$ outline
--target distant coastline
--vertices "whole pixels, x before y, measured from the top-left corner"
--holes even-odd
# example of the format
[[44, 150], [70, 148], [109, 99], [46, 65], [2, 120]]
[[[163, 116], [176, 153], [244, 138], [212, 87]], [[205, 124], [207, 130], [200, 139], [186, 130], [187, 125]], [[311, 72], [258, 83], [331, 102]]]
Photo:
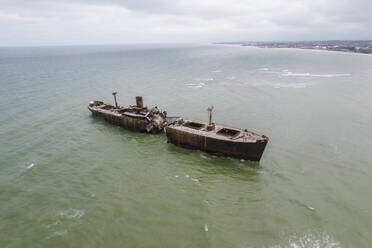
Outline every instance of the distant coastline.
[[243, 41], [235, 42], [216, 42], [212, 44], [232, 45], [249, 46], [263, 48], [290, 48], [310, 50], [317, 50], [332, 51], [345, 52], [365, 54], [372, 54], [372, 40], [332, 40], [328, 41], [310, 41], [288, 42], [247, 42]]

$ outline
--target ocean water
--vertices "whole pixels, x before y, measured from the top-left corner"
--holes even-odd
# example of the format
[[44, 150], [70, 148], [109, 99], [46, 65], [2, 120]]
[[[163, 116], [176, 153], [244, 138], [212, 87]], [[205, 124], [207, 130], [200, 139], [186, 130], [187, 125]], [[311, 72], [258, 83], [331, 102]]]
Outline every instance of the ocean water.
[[[133, 45], [128, 46], [45, 47], [25, 48], [0, 48], [0, 248], [27, 247], [238, 247], [280, 248], [285, 247], [372, 247], [372, 56], [346, 53], [310, 51], [290, 49], [264, 49], [236, 46], [211, 45]], [[213, 156], [202, 152], [183, 149], [167, 143], [165, 135], [149, 135], [131, 132], [92, 117], [86, 106], [92, 100], [112, 101], [112, 91], [117, 91], [120, 105], [135, 104], [134, 96], [143, 95], [145, 104], [167, 110], [169, 115], [208, 120], [207, 106], [214, 105], [214, 122], [251, 130], [268, 136], [270, 140], [260, 163]]]

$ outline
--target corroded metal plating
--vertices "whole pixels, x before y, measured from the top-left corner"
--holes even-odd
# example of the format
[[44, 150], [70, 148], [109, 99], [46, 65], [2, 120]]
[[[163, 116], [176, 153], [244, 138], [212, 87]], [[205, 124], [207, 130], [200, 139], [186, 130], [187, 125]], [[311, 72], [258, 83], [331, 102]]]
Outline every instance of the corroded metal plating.
[[190, 149], [195, 149], [214, 154], [232, 157], [254, 161], [259, 161], [261, 158], [268, 141], [268, 137], [244, 130], [224, 126], [220, 125], [210, 124], [202, 121], [198, 121], [180, 118], [179, 119], [168, 125], [165, 129], [168, 141], [169, 142], [178, 146]]
[[101, 101], [94, 101], [90, 102], [88, 108], [92, 113], [93, 115], [103, 117], [106, 121], [115, 125], [121, 126], [130, 130], [138, 132], [157, 133], [162, 132], [164, 127], [166, 123], [166, 112], [160, 110], [156, 107], [153, 108], [143, 107], [142, 97], [137, 97], [137, 105], [135, 106], [124, 107], [107, 104]]
[[107, 121], [111, 123], [137, 132], [158, 133], [164, 130], [167, 136], [168, 142], [181, 147], [192, 149], [196, 149], [210, 153], [220, 155], [255, 161], [259, 161], [261, 158], [269, 139], [263, 135], [259, 135], [249, 131], [216, 124], [212, 122], [212, 116], [213, 106], [207, 109], [209, 113], [209, 123], [205, 122], [177, 117], [167, 117], [166, 111], [161, 111], [156, 107], [152, 108], [144, 107], [142, 97], [136, 96], [136, 106], [122, 107], [117, 105], [116, 96], [116, 91], [114, 94], [115, 105], [107, 104], [101, 101], [91, 101], [88, 107], [93, 115], [102, 117]]

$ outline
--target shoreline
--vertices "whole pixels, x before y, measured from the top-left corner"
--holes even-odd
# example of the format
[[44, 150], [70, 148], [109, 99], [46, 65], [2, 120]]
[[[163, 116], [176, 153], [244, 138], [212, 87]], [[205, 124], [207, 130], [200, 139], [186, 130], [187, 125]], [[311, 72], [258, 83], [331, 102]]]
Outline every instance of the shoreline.
[[365, 53], [346, 51], [340, 51], [334, 50], [336, 51], [325, 49], [306, 49], [294, 47], [295, 48], [282, 47], [284, 48], [274, 47], [263, 47], [250, 45], [236, 44], [231, 44], [217, 43], [213, 43], [213, 45], [235, 46], [238, 47], [245, 47], [261, 49], [265, 49], [282, 50], [296, 50], [318, 52], [328, 52], [338, 54], [347, 54], [362, 55], [371, 56], [372, 54], [372, 53]]

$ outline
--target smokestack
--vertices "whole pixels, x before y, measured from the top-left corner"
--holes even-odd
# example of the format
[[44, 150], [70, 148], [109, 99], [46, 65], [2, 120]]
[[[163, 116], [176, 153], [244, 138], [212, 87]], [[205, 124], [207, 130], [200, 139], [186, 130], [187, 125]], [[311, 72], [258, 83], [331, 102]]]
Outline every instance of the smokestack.
[[142, 96], [136, 96], [136, 104], [138, 108], [143, 108], [144, 107], [143, 102]]

